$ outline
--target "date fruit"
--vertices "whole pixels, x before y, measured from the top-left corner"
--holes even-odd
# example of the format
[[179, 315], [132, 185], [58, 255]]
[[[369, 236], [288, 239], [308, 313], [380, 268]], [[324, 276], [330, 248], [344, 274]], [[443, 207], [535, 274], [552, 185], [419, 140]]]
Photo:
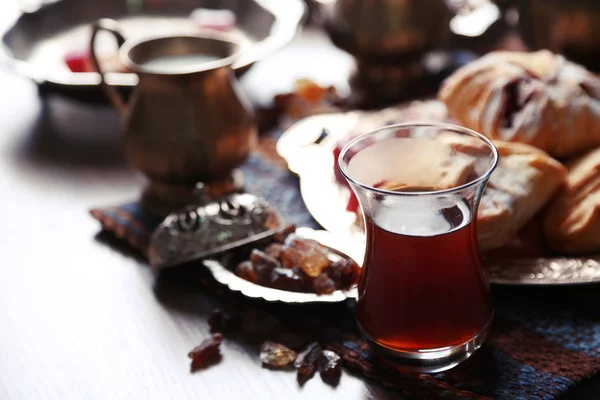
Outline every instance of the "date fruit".
[[294, 365], [297, 369], [297, 381], [300, 386], [302, 386], [313, 377], [317, 369], [323, 351], [320, 345], [316, 342], [310, 344], [305, 351], [298, 355]]
[[320, 373], [321, 378], [324, 382], [333, 387], [336, 387], [339, 383], [341, 375], [341, 357], [333, 351], [328, 350], [324, 350], [320, 359], [318, 368]]

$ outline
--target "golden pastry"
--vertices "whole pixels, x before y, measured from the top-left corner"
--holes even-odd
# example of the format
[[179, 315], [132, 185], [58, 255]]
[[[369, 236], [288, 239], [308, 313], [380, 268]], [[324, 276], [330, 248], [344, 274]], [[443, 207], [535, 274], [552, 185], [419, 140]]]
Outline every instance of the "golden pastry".
[[544, 223], [544, 230], [551, 247], [558, 252], [566, 254], [582, 254], [600, 251], [600, 149], [596, 149], [576, 159], [567, 165], [568, 171], [567, 184], [555, 196], [546, 211]]
[[552, 256], [552, 253], [548, 247], [543, 230], [543, 212], [538, 212], [526, 225], [517, 232], [515, 236], [508, 240], [503, 246], [486, 252], [484, 256], [499, 260], [504, 259], [535, 258]]
[[438, 96], [447, 106], [450, 112], [462, 125], [475, 130], [493, 139], [524, 143], [537, 147], [558, 158], [567, 157], [583, 150], [600, 146], [600, 79], [580, 66], [568, 61], [564, 57], [544, 51], [530, 53], [508, 52], [493, 52], [459, 69], [444, 82]]
[[[485, 251], [499, 248], [509, 243], [517, 234], [543, 207], [561, 185], [565, 182], [567, 171], [563, 165], [541, 150], [525, 144], [495, 141], [499, 156], [498, 164], [490, 179], [480, 202], [477, 218], [477, 230], [480, 249]], [[487, 166], [476, 166], [468, 162], [457, 162], [453, 168], [440, 170], [439, 176], [434, 173], [432, 179], [428, 180], [419, 175], [420, 182], [442, 182], [442, 185], [432, 186], [414, 186], [400, 181], [388, 180], [377, 182], [374, 186], [388, 190], [420, 189], [424, 191], [446, 189], [459, 186], [468, 182], [476, 175], [475, 170], [485, 170]], [[438, 139], [468, 159], [470, 155], [481, 154], [489, 149], [482, 141], [467, 137], [452, 135], [441, 135]], [[448, 167], [443, 161], [440, 165]]]
[[567, 172], [565, 167], [542, 151], [524, 144], [494, 141], [500, 156], [497, 168], [492, 174], [480, 203], [477, 220], [477, 229], [480, 249], [484, 251], [501, 247], [517, 234], [548, 201], [565, 180]]

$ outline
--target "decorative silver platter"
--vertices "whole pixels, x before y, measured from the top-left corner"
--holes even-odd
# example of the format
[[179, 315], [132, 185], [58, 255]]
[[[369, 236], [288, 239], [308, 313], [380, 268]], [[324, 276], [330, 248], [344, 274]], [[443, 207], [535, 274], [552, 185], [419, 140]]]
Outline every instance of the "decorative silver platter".
[[[236, 27], [229, 33], [237, 37], [248, 46], [242, 57], [233, 67], [239, 76], [246, 71], [257, 61], [285, 45], [294, 37], [305, 12], [305, 6], [302, 0], [104, 0], [52, 0], [27, 12], [15, 13], [15, 20], [2, 28], [2, 43], [0, 47], [0, 63], [7, 68], [32, 79], [42, 88], [83, 99], [102, 99], [103, 95], [99, 86], [100, 78], [96, 73], [72, 73], [65, 64], [64, 57], [68, 52], [87, 49], [90, 36], [90, 23], [104, 17], [116, 19], [120, 24], [126, 38], [199, 32], [200, 28], [189, 18], [190, 13], [198, 8], [231, 10], [236, 16]], [[137, 84], [137, 77], [130, 73], [108, 73], [107, 82], [126, 91]], [[110, 37], [100, 38], [100, 52], [115, 53], [115, 45]]]
[[[325, 114], [309, 117], [295, 124], [285, 132], [278, 142], [277, 151], [287, 162], [290, 170], [299, 175], [301, 194], [308, 210], [322, 227], [336, 235], [345, 235], [351, 237], [353, 242], [364, 244], [364, 234], [362, 228], [355, 223], [356, 219], [355, 214], [345, 210], [350, 194], [349, 188], [336, 182], [333, 167], [334, 163], [333, 150], [337, 142], [356, 126], [360, 118], [365, 116], [365, 112]], [[560, 285], [600, 283], [600, 254], [588, 257], [572, 258], [552, 258], [494, 259], [486, 259], [485, 262], [491, 283], [510, 285]]]
[[[243, 279], [234, 274], [230, 266], [226, 266], [215, 259], [202, 261], [218, 282], [226, 286], [232, 291], [239, 292], [250, 298], [259, 298], [271, 302], [298, 303], [334, 303], [357, 297], [357, 288], [353, 287], [347, 290], [337, 290], [330, 294], [319, 295], [312, 293], [295, 292], [280, 290], [258, 285]], [[316, 240], [331, 250], [331, 257], [350, 257], [360, 265], [363, 258], [364, 251], [361, 245], [346, 237], [341, 237], [325, 231], [302, 227], [296, 229], [295, 233], [301, 237]]]

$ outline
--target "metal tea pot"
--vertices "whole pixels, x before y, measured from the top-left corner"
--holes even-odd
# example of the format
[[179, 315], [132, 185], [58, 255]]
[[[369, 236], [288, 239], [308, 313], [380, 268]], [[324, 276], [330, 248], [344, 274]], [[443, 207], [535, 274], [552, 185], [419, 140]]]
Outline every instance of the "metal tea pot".
[[[257, 138], [252, 112], [247, 101], [240, 92], [230, 67], [241, 50], [240, 45], [224, 35], [199, 36], [174, 36], [153, 38], [135, 42], [125, 40], [115, 21], [103, 19], [93, 25], [91, 44], [93, 66], [102, 77], [101, 84], [108, 97], [121, 116], [123, 123], [122, 135], [125, 154], [132, 165], [146, 175], [151, 180], [147, 192], [174, 205], [163, 210], [167, 212], [179, 205], [189, 203], [198, 182], [206, 183], [227, 179], [235, 168], [241, 165], [255, 146]], [[116, 38], [120, 47], [119, 58], [122, 64], [138, 76], [139, 83], [131, 95], [127, 104], [116, 89], [107, 83], [94, 49], [97, 36], [102, 30], [112, 33]]]
[[[379, 63], [394, 63], [420, 57], [426, 52], [435, 48], [451, 49], [464, 48], [483, 53], [494, 36], [499, 34], [503, 22], [499, 8], [489, 0], [347, 0], [334, 0], [326, 11], [326, 28], [335, 44], [360, 59], [365, 59]], [[461, 31], [453, 29], [453, 25], [467, 26], [469, 29]], [[458, 24], [451, 22], [457, 18], [470, 20]], [[465, 4], [456, 7], [452, 3]]]

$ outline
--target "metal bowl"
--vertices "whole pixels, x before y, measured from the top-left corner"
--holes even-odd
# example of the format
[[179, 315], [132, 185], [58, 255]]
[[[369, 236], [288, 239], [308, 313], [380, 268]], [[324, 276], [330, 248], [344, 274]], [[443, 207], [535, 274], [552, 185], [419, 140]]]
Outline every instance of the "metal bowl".
[[[206, 0], [58, 0], [31, 12], [24, 12], [3, 32], [0, 50], [0, 64], [17, 73], [32, 79], [43, 89], [61, 93], [84, 100], [105, 99], [99, 85], [100, 77], [95, 73], [72, 73], [64, 63], [64, 55], [70, 51], [87, 48], [91, 32], [89, 24], [100, 18], [108, 17], [118, 21], [126, 37], [140, 38], [146, 35], [194, 33], [199, 29], [188, 16], [196, 8], [218, 9], [225, 8], [236, 14], [237, 24], [232, 34], [237, 36], [247, 45], [247, 49], [234, 67], [238, 77], [247, 71], [254, 63], [287, 44], [295, 36], [305, 12], [305, 3], [301, 0], [232, 0], [228, 1]], [[107, 82], [119, 87], [125, 92], [137, 84], [137, 76], [130, 73], [113, 73], [107, 75]]]
[[[225, 286], [234, 292], [239, 292], [249, 298], [262, 299], [269, 302], [298, 303], [334, 303], [344, 301], [350, 298], [357, 298], [357, 289], [356, 285], [344, 290], [337, 290], [330, 294], [318, 295], [314, 293], [300, 292], [293, 292], [266, 287], [244, 280], [233, 273], [233, 266], [216, 259], [203, 260], [204, 266], [208, 268], [216, 281]], [[334, 235], [329, 232], [305, 227], [296, 228], [295, 232], [299, 237], [316, 240], [328, 248], [334, 257], [350, 257], [361, 266], [364, 255], [363, 246], [345, 235]]]

